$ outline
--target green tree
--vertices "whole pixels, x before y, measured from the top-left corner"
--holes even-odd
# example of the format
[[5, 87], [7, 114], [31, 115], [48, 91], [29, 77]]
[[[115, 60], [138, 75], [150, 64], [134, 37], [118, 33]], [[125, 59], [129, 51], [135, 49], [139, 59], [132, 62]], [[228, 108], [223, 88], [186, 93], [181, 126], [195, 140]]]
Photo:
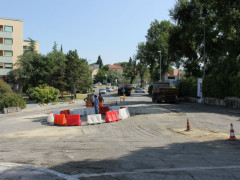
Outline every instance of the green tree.
[[65, 74], [66, 70], [66, 62], [67, 60], [64, 54], [61, 52], [57, 50], [57, 46], [56, 42], [54, 42], [53, 51], [47, 54], [46, 63], [47, 63], [46, 70], [48, 72], [46, 75], [47, 84], [55, 88], [59, 89], [62, 94], [67, 85], [67, 82]]
[[99, 70], [95, 77], [94, 76], [94, 80], [95, 84], [97, 82], [105, 83], [103, 82], [106, 81], [106, 76], [104, 75], [108, 75], [108, 71], [102, 70], [104, 69], [99, 69]]
[[117, 82], [121, 82], [120, 81], [122, 75], [120, 73], [112, 71], [108, 71], [107, 78], [107, 82], [111, 82], [109, 83], [114, 84], [116, 81], [117, 78]]
[[26, 52], [31, 52], [31, 53], [35, 52], [36, 48], [36, 43], [33, 39], [29, 38], [28, 37], [30, 44], [29, 42], [29, 46]]
[[78, 91], [82, 93], [86, 93], [88, 88], [90, 88], [92, 83], [92, 80], [89, 75], [90, 73], [87, 62], [85, 59], [80, 59], [78, 55], [77, 50], [71, 51], [71, 50], [67, 53], [66, 57], [67, 61], [66, 62], [66, 74], [65, 74], [67, 81], [67, 88], [70, 92], [71, 88], [71, 85], [75, 84], [77, 91]]
[[106, 65], [101, 68], [102, 69], [106, 71], [109, 71], [109, 64]]
[[125, 78], [128, 79], [129, 79], [129, 83], [132, 84], [137, 74], [137, 65], [135, 57], [134, 56], [134, 61], [130, 56], [129, 60], [126, 73], [125, 74]]
[[[238, 1], [226, 0], [227, 1], [195, 0], [179, 0], [170, 12], [171, 17], [176, 23], [178, 27], [171, 36], [175, 36], [171, 39], [175, 39], [182, 44], [171, 45], [173, 50], [184, 59], [187, 71], [187, 75], [202, 76], [202, 73], [199, 74], [199, 69], [203, 72], [203, 64], [205, 64], [206, 73], [206, 77], [203, 82], [203, 91], [204, 95], [222, 97], [231, 96], [240, 90], [238, 89], [231, 89], [232, 85], [239, 81], [238, 73], [239, 74], [238, 58], [240, 54], [240, 48], [238, 45], [240, 42], [240, 5]], [[204, 55], [204, 47], [206, 51]], [[203, 41], [205, 36], [205, 42]], [[203, 61], [205, 56], [205, 62]], [[232, 82], [234, 78], [235, 82]]]
[[38, 54], [35, 52], [27, 52], [29, 53], [24, 53], [24, 54], [18, 57], [18, 60], [16, 64], [15, 64], [17, 68], [12, 72], [12, 78], [20, 87], [21, 90], [23, 88], [24, 92], [25, 91], [29, 88], [38, 86], [38, 85], [46, 83], [46, 79], [45, 77], [47, 74], [48, 73], [45, 68], [46, 66], [46, 57], [40, 54]]
[[103, 62], [100, 55], [99, 54], [97, 62], [95, 63], [99, 65], [99, 68], [102, 68], [103, 66]]
[[158, 76], [153, 75], [155, 74], [159, 74], [160, 62], [160, 52], [158, 51], [161, 51], [161, 71], [162, 77], [167, 72], [168, 68], [176, 59], [172, 57], [175, 55], [169, 51], [169, 36], [170, 30], [175, 26], [169, 22], [171, 21], [163, 21], [159, 22], [158, 20], [154, 20], [151, 24], [146, 36], [146, 43], [144, 44], [140, 44], [138, 47], [139, 50], [140, 48], [142, 61], [144, 61], [149, 67], [151, 78], [152, 81], [157, 80], [159, 80]]

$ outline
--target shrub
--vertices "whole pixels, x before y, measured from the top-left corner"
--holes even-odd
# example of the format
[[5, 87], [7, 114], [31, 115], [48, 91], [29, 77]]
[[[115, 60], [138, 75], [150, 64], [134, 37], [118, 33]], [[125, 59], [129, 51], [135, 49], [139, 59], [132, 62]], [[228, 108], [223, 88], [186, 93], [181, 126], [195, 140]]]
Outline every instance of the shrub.
[[21, 95], [13, 93], [6, 93], [0, 96], [1, 101], [0, 99], [0, 109], [11, 107], [20, 107], [22, 109], [26, 108], [26, 103], [22, 97]]
[[45, 85], [41, 85], [38, 87], [34, 88], [33, 92], [29, 95], [37, 102], [44, 103], [54, 102], [58, 101], [58, 97], [60, 92], [59, 91], [59, 90], [49, 86]]
[[1, 79], [0, 80], [0, 110], [4, 108], [13, 107], [21, 107], [19, 108], [24, 109], [26, 107], [26, 103], [22, 97], [22, 96], [17, 94], [13, 92], [10, 86]]
[[0, 94], [4, 94], [9, 92], [13, 92], [10, 86], [5, 82], [1, 79], [0, 80]]
[[189, 77], [187, 78], [182, 78], [180, 83], [178, 83], [177, 88], [179, 88], [179, 96], [182, 97], [184, 96], [195, 97], [197, 96], [197, 79], [194, 77]]
[[26, 107], [26, 103], [24, 99], [23, 99], [21, 95], [16, 94], [12, 92], [10, 92], [0, 95], [0, 109], [11, 107], [21, 107], [19, 108], [24, 109]]

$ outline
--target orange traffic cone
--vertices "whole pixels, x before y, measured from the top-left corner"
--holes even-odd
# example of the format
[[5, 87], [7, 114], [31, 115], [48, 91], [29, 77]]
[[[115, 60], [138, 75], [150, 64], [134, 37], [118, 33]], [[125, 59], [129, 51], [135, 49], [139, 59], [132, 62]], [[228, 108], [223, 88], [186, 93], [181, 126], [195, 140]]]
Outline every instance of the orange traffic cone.
[[190, 129], [189, 120], [187, 118], [187, 127], [186, 131], [190, 131]]
[[235, 135], [232, 123], [231, 122], [230, 131], [230, 138], [228, 140], [234, 141], [232, 140], [237, 140], [235, 136]]

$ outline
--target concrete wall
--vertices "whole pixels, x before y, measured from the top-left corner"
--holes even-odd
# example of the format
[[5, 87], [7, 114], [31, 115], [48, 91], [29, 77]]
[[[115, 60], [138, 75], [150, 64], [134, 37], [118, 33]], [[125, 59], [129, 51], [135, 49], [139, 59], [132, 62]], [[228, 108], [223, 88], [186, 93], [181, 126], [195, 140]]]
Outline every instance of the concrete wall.
[[[204, 104], [212, 105], [216, 106], [220, 106], [236, 109], [240, 109], [240, 99], [237, 97], [226, 97], [225, 99], [221, 99], [208, 97], [204, 97]], [[192, 97], [182, 97], [178, 99], [181, 101], [183, 101], [196, 103], [198, 100], [198, 98]]]

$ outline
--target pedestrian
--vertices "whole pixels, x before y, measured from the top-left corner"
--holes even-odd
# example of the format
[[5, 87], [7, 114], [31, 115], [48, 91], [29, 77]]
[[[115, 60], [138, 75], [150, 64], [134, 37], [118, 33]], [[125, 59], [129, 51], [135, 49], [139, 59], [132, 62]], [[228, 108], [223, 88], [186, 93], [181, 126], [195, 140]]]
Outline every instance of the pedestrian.
[[99, 114], [99, 101], [96, 94], [95, 96], [94, 94], [94, 99], [95, 97], [94, 102], [95, 114]]
[[92, 107], [94, 106], [94, 94], [92, 94], [90, 95], [91, 99]]
[[124, 97], [125, 94], [125, 90], [123, 86], [122, 91]]
[[92, 107], [92, 98], [89, 93], [86, 98], [84, 100], [86, 103], [86, 107]]
[[103, 104], [104, 100], [102, 96], [101, 97], [101, 93], [99, 93], [99, 98], [98, 96], [99, 103], [99, 107], [103, 107]]

